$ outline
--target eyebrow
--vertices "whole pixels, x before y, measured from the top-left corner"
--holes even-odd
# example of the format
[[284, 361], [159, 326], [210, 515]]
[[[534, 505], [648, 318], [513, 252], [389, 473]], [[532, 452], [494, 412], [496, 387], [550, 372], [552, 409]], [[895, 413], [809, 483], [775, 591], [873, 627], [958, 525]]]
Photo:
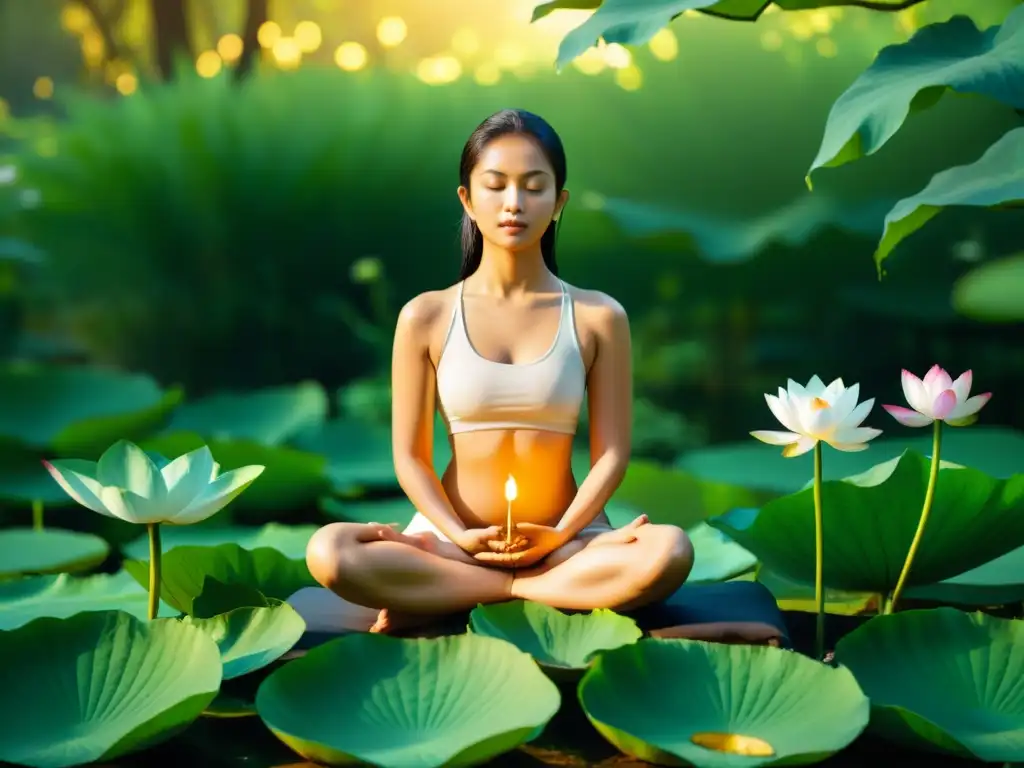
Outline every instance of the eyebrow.
[[[526, 178], [543, 175], [550, 175], [545, 170], [535, 169], [521, 175]], [[509, 174], [493, 169], [487, 169], [482, 172], [485, 174], [490, 174], [502, 177], [507, 177]]]

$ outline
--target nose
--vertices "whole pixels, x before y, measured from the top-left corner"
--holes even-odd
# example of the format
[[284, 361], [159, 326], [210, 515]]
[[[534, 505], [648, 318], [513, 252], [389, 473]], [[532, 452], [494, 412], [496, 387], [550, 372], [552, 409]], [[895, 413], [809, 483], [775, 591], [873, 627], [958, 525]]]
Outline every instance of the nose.
[[503, 204], [503, 209], [506, 213], [515, 214], [522, 212], [523, 208], [521, 203], [519, 190], [514, 185], [509, 185], [505, 193]]

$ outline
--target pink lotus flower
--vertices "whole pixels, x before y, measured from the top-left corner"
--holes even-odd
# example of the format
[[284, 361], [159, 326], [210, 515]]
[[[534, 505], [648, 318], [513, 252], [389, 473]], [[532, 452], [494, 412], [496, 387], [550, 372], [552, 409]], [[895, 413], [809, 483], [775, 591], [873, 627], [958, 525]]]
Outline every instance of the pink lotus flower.
[[991, 397], [991, 392], [968, 397], [972, 384], [972, 371], [966, 371], [954, 381], [946, 371], [938, 365], [934, 365], [921, 380], [906, 369], [902, 371], [903, 392], [911, 409], [892, 405], [883, 405], [884, 409], [903, 425], [910, 427], [923, 427], [940, 420], [951, 426], [966, 426], [977, 420], [977, 414]]

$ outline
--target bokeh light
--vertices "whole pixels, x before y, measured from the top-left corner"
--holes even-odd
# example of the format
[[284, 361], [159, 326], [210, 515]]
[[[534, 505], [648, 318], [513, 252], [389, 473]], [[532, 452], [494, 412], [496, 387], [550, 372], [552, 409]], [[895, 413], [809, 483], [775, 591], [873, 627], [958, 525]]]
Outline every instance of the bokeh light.
[[312, 53], [319, 49], [323, 40], [322, 30], [316, 22], [308, 20], [304, 20], [297, 23], [294, 30], [293, 37], [302, 53]]
[[391, 48], [400, 45], [406, 38], [408, 33], [408, 29], [405, 21], [401, 17], [393, 16], [382, 18], [379, 22], [376, 29], [376, 36], [379, 43], [386, 48]]
[[221, 36], [217, 43], [216, 51], [223, 61], [228, 62], [234, 62], [240, 58], [243, 52], [244, 44], [242, 39], [239, 35], [232, 33]]
[[352, 41], [342, 43], [337, 48], [334, 55], [334, 60], [337, 66], [343, 70], [348, 71], [357, 71], [365, 67], [368, 61], [368, 53], [366, 49], [362, 44]]
[[459, 60], [452, 56], [438, 56], [422, 60], [416, 68], [416, 76], [424, 83], [430, 85], [441, 85], [453, 82], [461, 76], [462, 70]]
[[223, 61], [220, 55], [215, 50], [208, 50], [200, 53], [196, 60], [196, 71], [202, 77], [207, 78], [211, 78], [217, 75], [222, 69]]
[[36, 79], [33, 86], [33, 94], [38, 99], [49, 99], [53, 97], [54, 91], [54, 83], [51, 77], [43, 76]]
[[276, 63], [279, 68], [288, 70], [298, 68], [301, 63], [302, 57], [302, 51], [297, 41], [291, 37], [279, 37], [274, 43], [272, 47], [272, 54]]

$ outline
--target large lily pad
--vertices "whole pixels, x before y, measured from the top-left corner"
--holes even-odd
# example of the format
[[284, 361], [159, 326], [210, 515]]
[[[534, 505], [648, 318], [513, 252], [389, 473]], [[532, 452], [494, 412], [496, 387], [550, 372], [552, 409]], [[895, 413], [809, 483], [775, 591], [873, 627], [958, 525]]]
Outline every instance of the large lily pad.
[[38, 530], [27, 528], [7, 528], [0, 531], [0, 577], [7, 577], [15, 575], [46, 574], [86, 570], [102, 563], [109, 555], [109, 546], [103, 538], [90, 534], [53, 528]]
[[905, 592], [906, 597], [963, 606], [1000, 606], [1024, 601], [1024, 547], [1020, 547], [981, 566], [936, 584], [913, 587]]
[[332, 518], [343, 522], [397, 524], [403, 528], [409, 524], [416, 512], [415, 508], [406, 497], [390, 499], [372, 500], [341, 500], [330, 497], [324, 497], [319, 504], [321, 511]]
[[[714, 446], [686, 453], [676, 463], [680, 469], [702, 480], [754, 489], [775, 495], [793, 493], [806, 487], [813, 478], [813, 463], [811, 454], [795, 458], [783, 458], [778, 448], [751, 440]], [[969, 429], [946, 430], [943, 437], [942, 460], [976, 469], [998, 478], [1007, 478], [1020, 471], [1021, 465], [1018, 457], [1024, 455], [1024, 432], [1000, 427], [973, 427]], [[841, 479], [867, 471], [878, 463], [898, 457], [907, 449], [930, 455], [932, 439], [930, 435], [916, 434], [903, 439], [885, 439], [873, 441], [869, 450], [860, 452], [827, 451], [823, 461], [823, 475], [826, 480]], [[735, 504], [732, 506], [757, 506], [757, 504]]]
[[[146, 620], [148, 609], [148, 593], [137, 581], [123, 570], [113, 574], [101, 574], [79, 578], [65, 574], [30, 577], [0, 584], [0, 630], [12, 630], [39, 618], [65, 618], [84, 612], [118, 610]], [[161, 603], [159, 617], [175, 616], [179, 613], [165, 603]]]
[[401, 639], [378, 634], [357, 634], [330, 641], [274, 671], [259, 687], [256, 699], [258, 714], [274, 734], [307, 760], [334, 765], [358, 761], [397, 768], [430, 768], [441, 765], [478, 765], [511, 750], [538, 734], [561, 706], [559, 691], [527, 654], [501, 640], [469, 634], [430, 639]]
[[201, 630], [217, 643], [223, 661], [223, 679], [228, 680], [258, 670], [273, 662], [289, 651], [301, 637], [305, 629], [305, 623], [299, 614], [287, 603], [277, 602], [266, 607], [243, 607], [209, 618], [184, 617], [182, 621]]
[[600, 652], [635, 642], [641, 638], [642, 632], [634, 620], [607, 610], [596, 610], [589, 613], [569, 615], [545, 605], [528, 601], [517, 600], [501, 603], [477, 606], [469, 615], [469, 630], [476, 634], [505, 640], [533, 657], [541, 667], [554, 679], [572, 680], [578, 678], [590, 664], [594, 656]]
[[198, 717], [216, 695], [222, 679], [220, 655], [216, 645], [205, 633], [171, 618], [144, 622], [121, 611], [82, 613], [67, 619], [41, 618], [11, 632], [0, 632], [0, 657], [13, 662], [0, 665], [0, 703], [5, 713], [0, 726], [0, 761], [39, 768], [58, 768], [110, 760], [166, 740]]
[[0, 411], [0, 439], [27, 448], [82, 458], [93, 458], [119, 439], [138, 439], [161, 427], [170, 412], [182, 400], [182, 392], [176, 389], [163, 392], [151, 377], [95, 368], [27, 365], [20, 364], [0, 369], [0, 402], [18, 405]]
[[957, 15], [947, 21], [921, 27], [908, 42], [884, 47], [870, 66], [835, 103], [830, 111], [820, 149], [808, 173], [822, 167], [834, 167], [876, 152], [898, 131], [912, 108], [922, 108], [933, 105], [947, 89], [959, 93], [985, 96], [1019, 109], [1024, 107], [1024, 94], [1019, 85], [1024, 77], [1024, 7], [1012, 11], [1003, 24], [980, 30], [969, 17]]
[[[881, 264], [901, 241], [920, 228], [944, 208], [958, 206], [983, 207], [999, 207], [1013, 204], [1024, 205], [1024, 128], [1018, 128], [1008, 132], [987, 149], [976, 162], [947, 169], [935, 175], [923, 190], [898, 202], [885, 218], [883, 235], [874, 255], [875, 262], [881, 269]], [[1019, 54], [1021, 62], [1019, 78], [1024, 82], [1024, 34], [1020, 34]], [[1024, 6], [1019, 13], [1021, 20], [1020, 28], [1024, 29]]]
[[[754, 580], [761, 584], [771, 592], [781, 611], [817, 612], [815, 588], [813, 582], [800, 582], [775, 573], [762, 565], [757, 571]], [[878, 613], [882, 606], [882, 595], [864, 592], [844, 591], [826, 588], [825, 593], [825, 612], [831, 614], [853, 616]]]
[[[971, 319], [991, 323], [1011, 323], [1024, 322], [1024, 303], [1021, 299], [1024, 294], [1024, 252], [1013, 256], [996, 260], [980, 265], [960, 278], [953, 287], [952, 303], [958, 313]], [[1016, 167], [1024, 166], [1024, 161]], [[1024, 200], [1024, 190], [1020, 194]], [[1024, 181], [1024, 170], [1021, 177]]]
[[265, 466], [265, 470], [258, 481], [232, 502], [231, 508], [266, 514], [299, 509], [314, 504], [318, 497], [329, 490], [330, 484], [325, 473], [326, 461], [322, 456], [284, 446], [269, 446], [250, 441], [224, 441], [214, 440], [207, 443], [196, 433], [177, 432], [166, 434], [144, 441], [139, 445], [145, 450], [167, 456], [179, 456], [207, 444], [223, 472], [251, 465]]
[[765, 646], [714, 644], [688, 640], [651, 638], [601, 654], [579, 684], [579, 698], [589, 720], [605, 738], [626, 754], [661, 765], [689, 765], [712, 768], [817, 762], [849, 745], [867, 727], [870, 704], [849, 670], [827, 666], [794, 652]]
[[36, 453], [29, 451], [16, 450], [3, 453], [3, 459], [0, 463], [0, 499], [26, 508], [35, 501], [47, 507], [69, 507], [77, 504], [51, 476]]
[[[193, 601], [202, 594], [205, 580], [212, 578], [226, 585], [238, 584], [251, 587], [267, 598], [283, 601], [303, 587], [316, 585], [309, 572], [304, 560], [293, 560], [274, 549], [262, 548], [250, 551], [235, 544], [223, 544], [215, 547], [181, 546], [163, 554], [161, 561], [162, 566], [161, 597], [180, 612], [191, 615], [193, 611]], [[148, 586], [149, 564], [148, 560], [126, 560], [123, 567], [140, 585]]]
[[[824, 527], [824, 584], [834, 589], [888, 594], [895, 587], [917, 527], [927, 484], [930, 461], [912, 450], [900, 457], [877, 466], [862, 475], [825, 482], [822, 487]], [[1024, 473], [1001, 481], [971, 468], [941, 468], [929, 523], [908, 580], [908, 585], [932, 584], [972, 569], [1024, 545]], [[707, 521], [753, 553], [766, 566], [784, 576], [803, 582], [813, 581], [815, 567], [813, 490], [809, 488], [769, 502], [760, 509], [739, 509]]]
[[[291, 526], [274, 523], [269, 523], [262, 526], [220, 526], [216, 525], [164, 526], [161, 531], [162, 551], [167, 552], [179, 546], [196, 546], [213, 547], [232, 542], [248, 550], [267, 548], [276, 549], [290, 559], [304, 559], [307, 543], [318, 526], [312, 525]], [[148, 535], [144, 534], [123, 547], [122, 551], [126, 557], [134, 559], [147, 559], [149, 554]]]
[[308, 381], [289, 386], [268, 388], [249, 392], [230, 392], [220, 393], [183, 404], [173, 415], [167, 430], [175, 432], [193, 432], [209, 440], [229, 441], [236, 440], [250, 441], [266, 445], [279, 445], [306, 429], [320, 425], [326, 418], [328, 407], [328, 396], [319, 383]]
[[838, 641], [834, 659], [850, 669], [872, 702], [871, 730], [894, 741], [920, 749], [945, 752], [990, 763], [1012, 763], [1024, 760], [1024, 622], [966, 613], [950, 608], [915, 610], [876, 617]]
[[703, 522], [686, 531], [693, 547], [694, 555], [694, 562], [687, 580], [688, 584], [723, 582], [753, 570], [757, 564], [757, 557], [718, 530]]

